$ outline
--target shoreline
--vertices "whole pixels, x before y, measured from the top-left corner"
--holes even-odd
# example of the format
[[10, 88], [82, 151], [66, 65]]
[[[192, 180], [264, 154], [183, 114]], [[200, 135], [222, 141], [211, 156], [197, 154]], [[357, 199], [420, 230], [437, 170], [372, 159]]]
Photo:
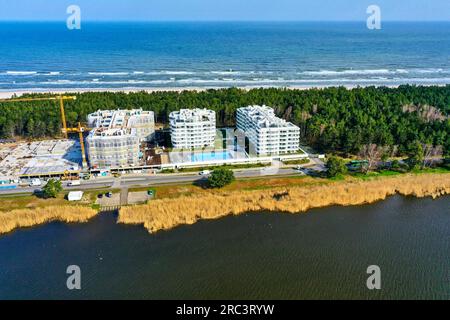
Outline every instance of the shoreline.
[[16, 230], [37, 226], [57, 221], [68, 223], [79, 223], [86, 222], [93, 217], [98, 215], [99, 212], [89, 207], [81, 206], [68, 206], [52, 206], [30, 209], [16, 209], [9, 212], [0, 212], [0, 235], [9, 233]]
[[[202, 220], [218, 219], [223, 217], [263, 211], [294, 214], [300, 214], [312, 209], [338, 205], [343, 206], [348, 206], [369, 204], [385, 199], [389, 196], [399, 194], [405, 196], [414, 196], [418, 198], [429, 197], [435, 198], [450, 194], [450, 173], [422, 173], [420, 174], [404, 174], [397, 176], [374, 177], [369, 180], [364, 180], [349, 178], [342, 181], [334, 181], [318, 178], [313, 178], [301, 185], [287, 186], [275, 186], [265, 185], [262, 179], [261, 187], [254, 190], [239, 190], [235, 191], [219, 190], [200, 190], [187, 196], [168, 197], [152, 200], [148, 204], [123, 207], [119, 211], [117, 223], [136, 225], [142, 225], [151, 233], [164, 230], [169, 230], [182, 225], [190, 225]], [[0, 235], [21, 229], [58, 221], [68, 223], [82, 223], [87, 222], [102, 212], [87, 206], [77, 206], [63, 205], [24, 209], [17, 209], [0, 213]], [[370, 187], [371, 193], [365, 192]]]
[[[129, 93], [144, 92], [148, 93], [161, 92], [175, 92], [179, 93], [185, 91], [195, 91], [200, 92], [210, 90], [218, 90], [235, 88], [248, 91], [253, 89], [257, 89], [261, 88], [266, 89], [306, 90], [315, 89], [321, 89], [343, 87], [350, 90], [351, 89], [369, 87], [379, 87], [396, 88], [405, 84], [391, 85], [375, 85], [371, 84], [363, 85], [331, 85], [315, 86], [311, 85], [299, 86], [267, 86], [263, 85], [247, 86], [212, 86], [204, 87], [198, 86], [176, 87], [141, 87], [105, 88], [64, 88], [36, 89], [0, 90], [0, 99], [8, 99], [14, 96], [20, 97], [25, 94], [80, 94], [92, 92], [106, 92], [115, 93], [122, 92], [127, 94]], [[420, 86], [429, 87], [433, 86], [444, 87], [450, 84], [425, 84], [415, 85]]]

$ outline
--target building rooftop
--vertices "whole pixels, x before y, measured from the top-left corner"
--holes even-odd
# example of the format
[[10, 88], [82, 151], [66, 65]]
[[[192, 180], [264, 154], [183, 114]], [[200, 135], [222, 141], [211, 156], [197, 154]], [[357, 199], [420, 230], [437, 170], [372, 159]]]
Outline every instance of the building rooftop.
[[96, 128], [92, 130], [91, 130], [89, 134], [89, 139], [96, 138], [100, 138], [98, 139], [105, 138], [121, 137], [128, 136], [136, 136], [137, 132], [135, 128]]
[[197, 109], [182, 109], [178, 111], [171, 112], [169, 117], [171, 121], [182, 122], [194, 122], [211, 121], [215, 121], [215, 113], [213, 110], [196, 108]]
[[264, 106], [254, 105], [238, 109], [239, 110], [245, 113], [251, 118], [253, 122], [257, 123], [259, 128], [273, 128], [292, 127], [296, 127], [294, 124], [276, 116], [274, 112], [273, 108], [263, 105]]
[[141, 123], [140, 119], [147, 119], [147, 122], [154, 122], [154, 111], [145, 111], [141, 108], [142, 109], [136, 109], [126, 110], [122, 109], [114, 110], [99, 110], [93, 113], [89, 114], [87, 118], [89, 126], [95, 128], [120, 128], [124, 127], [128, 128], [135, 127], [139, 126]]

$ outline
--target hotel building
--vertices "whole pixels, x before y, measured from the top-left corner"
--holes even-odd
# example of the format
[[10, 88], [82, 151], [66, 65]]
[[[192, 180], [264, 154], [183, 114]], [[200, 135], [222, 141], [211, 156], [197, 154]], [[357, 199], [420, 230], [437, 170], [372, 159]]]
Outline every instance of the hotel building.
[[173, 147], [177, 149], [187, 149], [209, 147], [214, 145], [216, 134], [216, 117], [214, 111], [206, 109], [182, 109], [178, 111], [171, 112], [169, 116], [171, 137]]
[[246, 137], [249, 141], [250, 149], [250, 153], [255, 153], [258, 155], [278, 155], [298, 152], [300, 140], [300, 131], [299, 127], [276, 116], [273, 109], [267, 106], [257, 106], [256, 105], [237, 109], [237, 128], [243, 131]]
[[92, 168], [111, 168], [135, 166], [139, 164], [140, 141], [136, 129], [123, 128], [125, 129], [117, 128], [110, 129], [106, 128], [98, 128], [93, 130], [92, 130], [86, 140], [86, 145], [89, 158], [89, 163]]
[[141, 109], [134, 109], [132, 110], [99, 110], [96, 112], [88, 115], [87, 119], [89, 127], [93, 128], [86, 139], [86, 144], [90, 167], [95, 168], [110, 168], [135, 166], [139, 164], [140, 152], [140, 143], [146, 141], [150, 141], [154, 138], [155, 132], [154, 112], [150, 111], [144, 111]]

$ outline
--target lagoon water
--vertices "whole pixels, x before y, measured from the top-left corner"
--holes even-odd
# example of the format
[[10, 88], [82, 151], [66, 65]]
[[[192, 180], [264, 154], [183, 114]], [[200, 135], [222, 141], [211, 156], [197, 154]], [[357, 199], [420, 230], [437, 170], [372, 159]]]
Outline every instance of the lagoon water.
[[39, 23], [0, 22], [0, 91], [31, 90], [88, 88], [145, 88], [286, 86], [293, 87], [352, 85], [450, 84], [450, 22], [404, 23], [384, 22], [381, 30], [368, 30], [365, 22], [291, 22], [281, 23], [209, 22], [197, 23], [193, 22], [103, 23], [83, 22], [81, 30], [67, 30], [65, 22]]
[[[88, 223], [70, 225], [55, 223], [15, 232], [0, 237], [0, 299], [21, 298], [117, 298], [160, 299], [164, 298], [201, 299], [221, 298], [230, 299], [302, 299], [306, 298], [409, 299], [415, 298], [450, 299], [450, 200], [448, 196], [436, 200], [394, 196], [385, 201], [363, 206], [315, 209], [300, 215], [265, 213], [228, 217], [213, 221], [203, 221], [191, 226], [181, 226], [173, 230], [150, 235], [140, 226], [117, 225], [114, 214], [102, 214]], [[79, 292], [66, 290], [66, 267], [73, 264], [81, 266], [82, 288]], [[366, 288], [366, 270], [369, 265], [378, 265], [381, 269], [382, 290], [372, 292]]]

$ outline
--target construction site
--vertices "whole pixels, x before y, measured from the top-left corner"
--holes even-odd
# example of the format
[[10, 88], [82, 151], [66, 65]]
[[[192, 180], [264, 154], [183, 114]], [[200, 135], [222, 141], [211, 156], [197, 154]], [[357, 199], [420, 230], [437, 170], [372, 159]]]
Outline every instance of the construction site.
[[[153, 111], [145, 111], [141, 108], [125, 110], [99, 110], [88, 115], [83, 124], [79, 121], [76, 127], [67, 127], [64, 105], [65, 100], [76, 100], [76, 96], [53, 96], [34, 98], [17, 98], [2, 100], [0, 102], [43, 101], [54, 101], [58, 103], [61, 119], [61, 134], [63, 139], [32, 141], [11, 140], [0, 142], [0, 188], [6, 188], [11, 185], [31, 184], [33, 179], [42, 179], [59, 178], [63, 180], [89, 179], [94, 176], [119, 175], [129, 173], [153, 173], [164, 169], [197, 168], [210, 166], [270, 163], [274, 160], [291, 160], [304, 158], [308, 156], [298, 145], [298, 138], [294, 139], [296, 143], [293, 147], [293, 152], [268, 154], [249, 155], [244, 138], [251, 130], [241, 132], [234, 128], [216, 128], [214, 111], [205, 109], [183, 110], [185, 117], [176, 117], [178, 112], [171, 112], [170, 130], [164, 129], [163, 124], [158, 127], [155, 123], [155, 115]], [[285, 144], [281, 142], [273, 144], [277, 146]], [[200, 117], [197, 113], [209, 115]], [[174, 140], [179, 147], [175, 149]]]
[[64, 175], [68, 177], [80, 176], [82, 160], [80, 142], [75, 140], [65, 139], [63, 140], [48, 140], [29, 142], [12, 142], [0, 144], [0, 181], [5, 184], [20, 179], [24, 179], [38, 177], [58, 177]]
[[55, 97], [19, 98], [0, 100], [2, 102], [19, 102], [52, 101], [58, 102], [61, 119], [61, 132], [63, 139], [32, 141], [24, 141], [11, 139], [0, 141], [0, 185], [27, 183], [34, 178], [60, 178], [66, 180], [77, 179], [94, 175], [103, 174], [107, 171], [122, 171], [133, 170], [137, 167], [161, 165], [161, 152], [151, 144], [155, 137], [154, 113], [140, 109], [126, 110], [100, 110], [88, 115], [85, 127], [79, 122], [77, 127], [71, 128], [67, 127], [64, 105], [65, 100], [76, 100], [76, 96], [53, 96]]

